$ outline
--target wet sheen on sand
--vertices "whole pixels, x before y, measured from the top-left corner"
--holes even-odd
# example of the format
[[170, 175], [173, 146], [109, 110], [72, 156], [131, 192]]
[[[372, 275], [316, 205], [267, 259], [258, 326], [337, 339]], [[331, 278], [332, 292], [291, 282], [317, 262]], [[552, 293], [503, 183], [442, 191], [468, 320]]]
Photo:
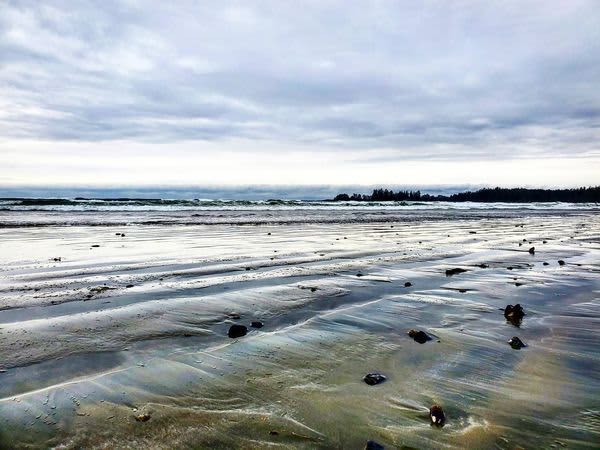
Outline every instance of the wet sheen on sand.
[[[600, 218], [595, 211], [481, 213], [453, 218], [432, 210], [402, 222], [401, 212], [368, 211], [382, 220], [356, 220], [345, 210], [343, 222], [276, 220], [245, 226], [240, 212], [221, 211], [216, 224], [132, 223], [127, 226], [91, 225], [0, 227], [0, 448], [60, 446], [64, 448], [319, 448], [362, 449], [370, 438], [388, 448], [594, 448], [600, 440]], [[507, 321], [502, 313], [506, 305], [520, 303], [526, 314], [519, 327]], [[443, 406], [447, 422], [443, 428], [430, 426], [429, 409], [434, 403]], [[432, 339], [421, 345], [406, 334], [412, 328], [426, 332]], [[249, 333], [236, 339], [227, 337], [232, 324], [246, 325]], [[370, 372], [385, 375], [384, 383], [369, 386], [362, 378]], [[516, 335], [528, 346], [516, 351], [507, 342]], [[271, 217], [284, 213], [257, 209], [249, 215]], [[466, 271], [446, 276], [451, 268], [461, 268]], [[252, 321], [262, 321], [262, 329], [250, 327]]]

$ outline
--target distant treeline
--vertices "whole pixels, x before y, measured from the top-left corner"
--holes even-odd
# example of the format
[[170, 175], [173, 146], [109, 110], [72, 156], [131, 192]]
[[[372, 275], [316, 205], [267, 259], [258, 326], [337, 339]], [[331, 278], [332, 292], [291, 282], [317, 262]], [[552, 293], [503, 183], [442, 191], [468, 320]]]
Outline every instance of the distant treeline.
[[386, 189], [374, 189], [371, 195], [365, 194], [355, 194], [349, 195], [344, 193], [336, 196], [332, 201], [439, 201], [462, 202], [470, 201], [475, 202], [499, 202], [516, 203], [539, 202], [552, 202], [595, 203], [600, 202], [600, 186], [594, 187], [584, 187], [573, 189], [537, 189], [515, 188], [486, 188], [475, 191], [470, 191], [448, 195], [437, 195], [423, 194], [419, 191], [400, 191], [396, 192]]

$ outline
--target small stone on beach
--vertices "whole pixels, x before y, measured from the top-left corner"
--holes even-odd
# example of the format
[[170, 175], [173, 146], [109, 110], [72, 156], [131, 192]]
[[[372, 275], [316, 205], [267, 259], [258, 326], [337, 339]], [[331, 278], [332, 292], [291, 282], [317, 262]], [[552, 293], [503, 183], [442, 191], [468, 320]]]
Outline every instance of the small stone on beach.
[[532, 248], [529, 248], [528, 252], [533, 255], [535, 254], [535, 247], [530, 247]]
[[407, 334], [417, 342], [420, 344], [423, 344], [432, 339], [431, 338], [431, 337], [421, 330], [419, 330], [411, 329]]
[[404, 283], [404, 287], [411, 287], [412, 285], [412, 283], [408, 281]]
[[263, 323], [260, 321], [252, 321], [251, 323], [251, 327], [256, 328], [261, 328], [263, 327]]
[[377, 373], [369, 373], [363, 377], [363, 381], [367, 384], [370, 385], [376, 385], [382, 383], [388, 379], [384, 375]]
[[518, 350], [525, 347], [527, 346], [521, 341], [519, 337], [515, 336], [514, 335], [508, 342], [512, 348]]
[[445, 423], [445, 415], [441, 406], [437, 405], [433, 405], [430, 409], [429, 414], [430, 420], [432, 425], [440, 427], [443, 427]]
[[558, 260], [558, 264], [561, 266], [565, 265], [566, 264], [564, 260]]
[[238, 338], [246, 335], [247, 333], [247, 327], [243, 325], [234, 324], [229, 328], [228, 335], [231, 338]]
[[453, 269], [448, 269], [445, 271], [446, 277], [451, 276], [462, 273], [467, 272], [467, 270], [466, 269], [458, 268], [451, 268]]
[[514, 306], [509, 304], [506, 307], [504, 311], [504, 317], [510, 322], [514, 325], [519, 326], [525, 314], [520, 304], [515, 304]]

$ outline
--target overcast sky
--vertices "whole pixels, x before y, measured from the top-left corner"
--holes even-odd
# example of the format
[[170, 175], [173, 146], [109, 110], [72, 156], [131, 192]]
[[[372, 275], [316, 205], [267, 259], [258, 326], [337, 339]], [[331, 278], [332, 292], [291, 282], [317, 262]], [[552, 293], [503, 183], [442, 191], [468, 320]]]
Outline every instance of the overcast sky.
[[118, 1], [3, 1], [0, 5], [0, 186], [112, 185], [369, 184], [473, 184], [566, 186], [600, 184], [600, 3], [596, 1], [348, 1]]

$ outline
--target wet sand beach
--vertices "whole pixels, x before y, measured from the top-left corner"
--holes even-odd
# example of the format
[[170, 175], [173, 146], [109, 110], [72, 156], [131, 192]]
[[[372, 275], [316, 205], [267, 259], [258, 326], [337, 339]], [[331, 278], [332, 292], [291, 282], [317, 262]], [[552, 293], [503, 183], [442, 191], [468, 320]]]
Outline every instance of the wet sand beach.
[[[475, 207], [465, 208], [319, 206], [303, 208], [279, 205], [160, 209], [88, 208], [9, 208], [0, 213], [0, 448], [84, 448], [363, 449], [370, 439], [389, 449], [486, 448], [597, 448], [600, 437], [600, 221], [597, 207]], [[429, 407], [441, 404], [447, 420], [443, 427], [430, 426]], [[520, 323], [504, 318], [505, 306], [520, 304], [526, 314]], [[412, 329], [423, 330], [431, 339], [421, 345], [406, 334]], [[362, 378], [373, 371], [387, 377], [383, 383], [370, 386]], [[247, 334], [236, 339], [227, 336], [233, 324], [247, 326]], [[516, 335], [527, 345], [517, 351], [507, 342]]]

